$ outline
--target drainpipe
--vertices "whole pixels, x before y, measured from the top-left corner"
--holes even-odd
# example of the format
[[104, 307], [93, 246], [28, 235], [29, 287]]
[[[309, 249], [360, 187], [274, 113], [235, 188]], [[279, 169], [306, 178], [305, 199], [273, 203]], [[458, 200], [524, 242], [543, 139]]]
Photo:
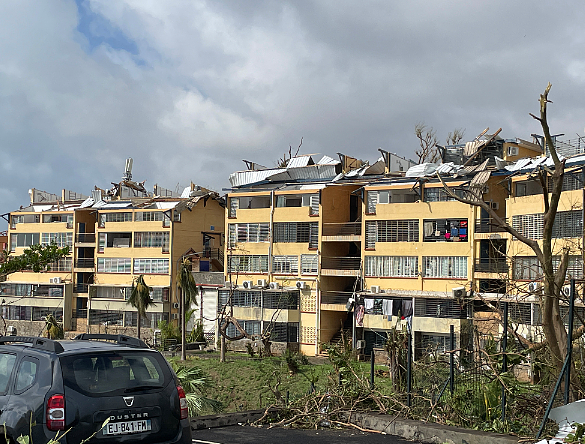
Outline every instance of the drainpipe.
[[272, 256], [273, 250], [273, 220], [275, 203], [274, 202], [274, 190], [272, 190], [270, 196], [271, 203], [270, 210], [270, 218], [269, 239], [268, 262], [268, 282], [272, 282], [272, 264], [273, 260]]

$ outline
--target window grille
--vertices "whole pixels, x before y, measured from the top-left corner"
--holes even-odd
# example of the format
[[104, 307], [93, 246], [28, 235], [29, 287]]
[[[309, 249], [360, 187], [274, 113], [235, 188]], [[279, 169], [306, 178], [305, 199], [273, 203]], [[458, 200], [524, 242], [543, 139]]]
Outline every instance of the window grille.
[[168, 252], [169, 250], [169, 239], [170, 235], [169, 232], [135, 232], [134, 235], [134, 248], [162, 248], [162, 250]]
[[378, 225], [376, 221], [366, 221], [366, 231], [365, 248], [368, 249], [374, 249], [377, 237], [377, 231]]
[[274, 256], [272, 263], [272, 272], [278, 274], [298, 274], [298, 256]]
[[423, 271], [424, 277], [431, 278], [467, 278], [467, 256], [428, 256], [423, 258]]
[[379, 277], [418, 277], [418, 257], [414, 256], [365, 256], [365, 272], [366, 276]]
[[98, 258], [97, 265], [98, 265], [97, 270], [98, 273], [131, 273], [131, 258]]
[[455, 299], [431, 298], [415, 298], [414, 316], [419, 317], [446, 318], [457, 319], [465, 319], [467, 316], [467, 312], [466, 308], [461, 306]]
[[423, 242], [437, 242], [448, 241], [455, 242], [459, 241], [463, 242], [467, 242], [468, 238], [468, 219], [435, 219], [431, 220], [423, 220]]
[[318, 274], [318, 255], [301, 255], [301, 274]]
[[169, 259], [147, 258], [146, 259], [142, 258], [143, 259], [134, 259], [134, 274], [169, 274]]
[[229, 217], [236, 217], [238, 208], [239, 208], [239, 198], [232, 197], [231, 199], [230, 197]]
[[234, 255], [229, 258], [229, 272], [236, 273], [268, 273], [268, 255]]
[[292, 290], [290, 291], [262, 291], [263, 303], [263, 307], [269, 309], [298, 309], [299, 305], [299, 300], [300, 290]]
[[[571, 255], [569, 258], [569, 263], [568, 263], [566, 279], [583, 279], [583, 260], [582, 256], [575, 255]], [[560, 256], [553, 256], [553, 267], [555, 274], [558, 269], [561, 260]]]
[[164, 217], [163, 211], [141, 211], [135, 213], [135, 221], [141, 221], [145, 222], [150, 221], [163, 221]]
[[318, 222], [278, 222], [274, 224], [274, 243], [309, 243], [309, 248], [316, 248], [318, 245]]
[[320, 200], [319, 195], [318, 193], [314, 194], [310, 194], [310, 214], [313, 215], [318, 215], [319, 213]]
[[[370, 248], [374, 248], [376, 242], [419, 242], [419, 220], [381, 220], [379, 221], [366, 221], [366, 245]], [[375, 225], [375, 229], [370, 226]]]
[[228, 236], [230, 244], [230, 248], [234, 248], [236, 243], [245, 242], [253, 242], [251, 243], [265, 242], [269, 241], [270, 232], [269, 223], [243, 223], [239, 224], [228, 224]]
[[557, 212], [553, 228], [553, 232], [552, 236], [555, 238], [575, 238], [583, 236], [583, 225], [582, 210], [575, 210], [571, 211]]
[[[447, 192], [443, 187], [434, 187], [432, 188], [424, 188], [424, 202], [429, 202], [452, 201], [457, 200], [449, 194]], [[465, 195], [465, 191], [457, 189], [451, 191], [456, 195], [463, 198]]]

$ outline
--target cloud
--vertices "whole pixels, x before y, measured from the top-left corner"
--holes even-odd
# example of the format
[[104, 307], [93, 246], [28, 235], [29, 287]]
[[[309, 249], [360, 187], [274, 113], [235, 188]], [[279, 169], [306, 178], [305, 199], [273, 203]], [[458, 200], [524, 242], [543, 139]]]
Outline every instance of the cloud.
[[4, 180], [0, 212], [8, 212], [26, 203], [31, 186], [56, 193], [63, 187], [87, 194], [94, 185], [107, 186], [121, 177], [125, 157], [134, 157], [134, 178], [170, 188], [194, 182], [217, 189], [228, 186], [228, 173], [243, 168], [242, 158], [270, 166], [303, 136], [303, 152], [330, 154], [344, 152], [375, 160], [378, 146], [411, 158], [416, 147], [413, 128], [420, 120], [435, 128], [442, 141], [453, 128], [464, 128], [471, 138], [489, 126], [492, 131], [502, 126], [502, 136], [528, 138], [540, 128], [527, 114], [538, 110], [537, 97], [550, 80], [553, 84], [550, 118], [554, 131], [571, 135], [584, 130], [583, 69], [583, 9], [575, 0], [563, 8], [551, 8], [528, 1], [483, 3], [458, 1], [367, 2], [298, 0], [242, 2], [127, 0], [81, 0], [48, 4], [31, 1], [0, 5], [0, 139]]

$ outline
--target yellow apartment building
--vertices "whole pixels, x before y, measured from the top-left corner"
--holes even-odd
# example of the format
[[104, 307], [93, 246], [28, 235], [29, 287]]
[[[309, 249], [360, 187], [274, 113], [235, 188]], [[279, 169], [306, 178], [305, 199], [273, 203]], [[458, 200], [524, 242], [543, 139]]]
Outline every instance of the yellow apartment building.
[[156, 304], [148, 309], [147, 318], [141, 324], [155, 329], [159, 321], [178, 319], [178, 306], [176, 272], [184, 257], [190, 258], [194, 271], [223, 271], [224, 201], [218, 194], [192, 184], [180, 195], [156, 186], [154, 193], [147, 192], [142, 185], [131, 181], [131, 175], [108, 191], [97, 189], [88, 197], [64, 190], [61, 197], [31, 189], [31, 205], [11, 213], [8, 234], [10, 251], [16, 255], [21, 254], [24, 248], [40, 243], [71, 247], [71, 253], [43, 273], [21, 272], [9, 275], [6, 282], [0, 283], [0, 291], [5, 302], [2, 306], [4, 319], [26, 329], [28, 325], [17, 321], [43, 321], [46, 314], [51, 313], [63, 320], [65, 331], [96, 331], [128, 329], [137, 326], [136, 311], [126, 303], [136, 277], [143, 274], [146, 282], [152, 289], [151, 297]]

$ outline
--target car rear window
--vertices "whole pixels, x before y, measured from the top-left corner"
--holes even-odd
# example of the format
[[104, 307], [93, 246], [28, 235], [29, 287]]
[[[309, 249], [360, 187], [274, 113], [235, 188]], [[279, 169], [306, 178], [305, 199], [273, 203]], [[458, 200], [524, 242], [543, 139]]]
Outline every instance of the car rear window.
[[116, 393], [126, 393], [135, 392], [145, 389], [152, 389], [161, 388], [167, 385], [171, 377], [170, 371], [162, 356], [158, 353], [141, 351], [125, 351], [123, 352], [97, 352], [61, 357], [60, 359], [63, 372], [64, 384], [73, 389], [91, 396], [104, 396]]

